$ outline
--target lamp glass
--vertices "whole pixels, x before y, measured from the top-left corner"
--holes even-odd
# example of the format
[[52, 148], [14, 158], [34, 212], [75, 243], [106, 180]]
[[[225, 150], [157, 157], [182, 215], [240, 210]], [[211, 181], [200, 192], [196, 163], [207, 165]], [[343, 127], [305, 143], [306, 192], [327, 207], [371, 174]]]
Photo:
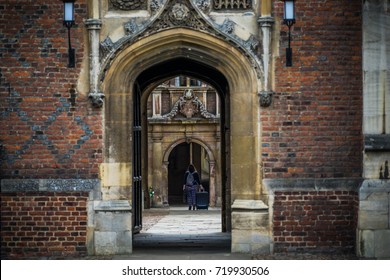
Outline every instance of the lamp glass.
[[74, 2], [65, 2], [64, 5], [64, 21], [68, 22], [73, 21], [74, 21]]
[[294, 10], [294, 1], [285, 1], [284, 4], [284, 20], [293, 20], [295, 19]]

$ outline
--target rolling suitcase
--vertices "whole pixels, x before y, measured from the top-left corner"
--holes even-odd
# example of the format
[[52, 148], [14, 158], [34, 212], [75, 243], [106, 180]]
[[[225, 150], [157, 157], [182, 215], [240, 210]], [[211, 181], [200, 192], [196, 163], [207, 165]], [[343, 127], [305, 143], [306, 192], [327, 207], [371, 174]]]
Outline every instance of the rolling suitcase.
[[202, 191], [204, 192], [197, 192], [196, 195], [196, 205], [197, 209], [204, 209], [208, 210], [209, 202], [209, 196], [208, 192]]

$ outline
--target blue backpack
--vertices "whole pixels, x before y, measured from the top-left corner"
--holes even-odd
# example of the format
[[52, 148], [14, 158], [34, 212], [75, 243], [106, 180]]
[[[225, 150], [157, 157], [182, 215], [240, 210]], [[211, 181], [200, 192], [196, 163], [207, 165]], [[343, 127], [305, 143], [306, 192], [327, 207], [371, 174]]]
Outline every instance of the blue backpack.
[[189, 171], [186, 179], [186, 185], [189, 186], [193, 186], [194, 184], [194, 177], [192, 173], [190, 172]]

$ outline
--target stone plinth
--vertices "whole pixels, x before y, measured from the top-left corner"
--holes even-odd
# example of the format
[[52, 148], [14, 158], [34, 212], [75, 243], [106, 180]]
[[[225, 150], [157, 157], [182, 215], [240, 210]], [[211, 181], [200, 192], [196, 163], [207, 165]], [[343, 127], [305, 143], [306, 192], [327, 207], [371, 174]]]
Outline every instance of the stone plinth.
[[365, 180], [362, 185], [359, 192], [359, 209], [358, 218], [357, 241], [357, 254], [359, 257], [372, 258], [390, 258], [390, 180]]
[[270, 254], [270, 247], [269, 218], [268, 207], [260, 200], [235, 200], [232, 206], [232, 244], [231, 248], [232, 252], [248, 253], [255, 254]]
[[95, 225], [94, 234], [94, 247], [95, 255], [132, 254], [132, 219], [131, 206], [127, 200], [112, 200], [110, 201], [95, 201], [94, 204], [94, 227]]

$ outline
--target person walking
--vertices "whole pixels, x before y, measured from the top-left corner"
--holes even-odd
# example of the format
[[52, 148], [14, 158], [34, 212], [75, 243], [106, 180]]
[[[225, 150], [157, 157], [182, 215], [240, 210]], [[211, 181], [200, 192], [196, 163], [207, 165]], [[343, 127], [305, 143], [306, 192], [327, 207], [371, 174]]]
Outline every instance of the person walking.
[[184, 175], [184, 179], [183, 190], [184, 191], [186, 192], [187, 202], [189, 209], [187, 210], [191, 210], [191, 208], [196, 211], [196, 194], [198, 187], [201, 187], [199, 175], [195, 168], [193, 164], [190, 164], [187, 170]]

